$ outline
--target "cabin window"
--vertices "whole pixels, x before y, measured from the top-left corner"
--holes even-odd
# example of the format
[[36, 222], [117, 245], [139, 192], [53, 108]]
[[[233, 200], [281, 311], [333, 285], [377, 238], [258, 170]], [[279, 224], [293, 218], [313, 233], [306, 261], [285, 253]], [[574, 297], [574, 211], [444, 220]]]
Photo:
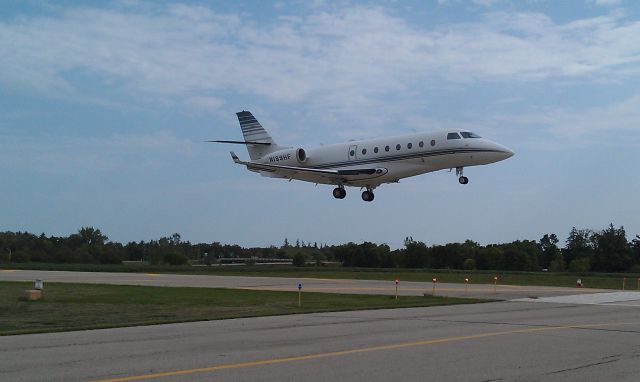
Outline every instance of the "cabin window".
[[419, 147], [422, 148], [424, 147], [424, 142], [422, 141], [419, 142]]
[[378, 153], [378, 147], [375, 147], [374, 149], [374, 153]]
[[408, 143], [407, 146], [408, 149], [411, 149], [412, 147], [412, 143]]
[[390, 149], [390, 148], [387, 144], [387, 146], [385, 146], [385, 150], [387, 153]]
[[401, 149], [401, 145], [399, 144], [396, 145], [396, 150], [400, 150]]
[[455, 133], [448, 133], [447, 138], [447, 140], [454, 139], [461, 139], [460, 135], [459, 134], [454, 132]]
[[459, 134], [461, 134], [463, 138], [481, 138], [480, 136], [474, 133], [470, 132], [462, 132]]
[[431, 140], [430, 144], [432, 145], [430, 146], [435, 146], [436, 142], [435, 140]]
[[366, 149], [362, 149], [362, 154], [365, 155], [366, 155], [367, 150]]

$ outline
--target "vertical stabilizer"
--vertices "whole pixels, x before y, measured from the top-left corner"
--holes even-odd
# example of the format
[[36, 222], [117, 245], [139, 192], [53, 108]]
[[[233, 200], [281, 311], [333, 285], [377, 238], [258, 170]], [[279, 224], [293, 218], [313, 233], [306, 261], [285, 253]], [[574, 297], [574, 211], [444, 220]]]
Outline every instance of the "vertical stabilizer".
[[250, 111], [242, 111], [237, 113], [236, 112], [244, 139], [247, 142], [251, 142], [270, 143], [270, 145], [247, 145], [247, 149], [251, 160], [256, 160], [271, 152], [278, 150], [278, 146], [267, 132], [252, 114]]

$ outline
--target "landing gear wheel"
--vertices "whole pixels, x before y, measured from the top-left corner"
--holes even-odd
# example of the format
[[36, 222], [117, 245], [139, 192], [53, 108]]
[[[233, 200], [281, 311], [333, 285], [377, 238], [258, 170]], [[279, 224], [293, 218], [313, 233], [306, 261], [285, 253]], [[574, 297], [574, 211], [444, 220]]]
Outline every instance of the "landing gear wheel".
[[469, 181], [467, 177], [463, 176], [459, 177], [459, 183], [465, 185], [463, 184], [468, 184], [468, 180]]
[[371, 191], [367, 191], [369, 190], [362, 192], [362, 199], [365, 201], [370, 202], [374, 200], [374, 193]]
[[333, 196], [337, 199], [344, 199], [346, 196], [346, 191], [344, 188], [338, 187], [333, 190]]

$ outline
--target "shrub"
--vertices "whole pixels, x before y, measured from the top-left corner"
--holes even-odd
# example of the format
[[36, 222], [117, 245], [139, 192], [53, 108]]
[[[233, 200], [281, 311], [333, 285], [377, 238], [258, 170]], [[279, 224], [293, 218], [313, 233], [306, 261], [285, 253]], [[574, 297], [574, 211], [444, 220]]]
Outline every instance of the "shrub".
[[463, 268], [466, 270], [471, 270], [475, 269], [475, 260], [470, 258], [468, 258], [464, 260]]
[[588, 272], [590, 269], [590, 259], [586, 257], [581, 257], [583, 258], [578, 258], [573, 260], [570, 264], [568, 270], [571, 272], [581, 273], [582, 272]]
[[293, 260], [293, 265], [297, 267], [302, 267], [305, 265], [306, 261], [304, 254], [300, 253], [298, 253], [294, 255]]
[[172, 265], [183, 265], [188, 263], [188, 259], [186, 255], [180, 253], [170, 252], [164, 256], [164, 261], [169, 264]]

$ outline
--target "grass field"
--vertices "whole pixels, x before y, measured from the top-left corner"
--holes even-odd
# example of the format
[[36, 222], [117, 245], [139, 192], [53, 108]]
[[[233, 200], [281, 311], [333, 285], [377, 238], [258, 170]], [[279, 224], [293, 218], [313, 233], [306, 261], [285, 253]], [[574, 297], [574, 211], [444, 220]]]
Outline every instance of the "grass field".
[[304, 292], [302, 308], [298, 307], [298, 292], [280, 292], [201, 288], [180, 288], [86, 284], [47, 283], [43, 300], [30, 302], [19, 300], [23, 290], [32, 287], [33, 283], [13, 282], [0, 282], [0, 335], [5, 335], [104, 328], [206, 320], [316, 312], [446, 305], [483, 302], [483, 300], [437, 297], [401, 297], [398, 301], [389, 296], [316, 293]]
[[435, 276], [442, 282], [463, 283], [466, 276], [470, 278], [472, 283], [481, 284], [492, 284], [494, 275], [499, 277], [498, 283], [504, 285], [522, 285], [572, 287], [576, 284], [576, 279], [581, 278], [585, 286], [590, 288], [621, 289], [623, 277], [626, 277], [626, 289], [637, 289], [637, 274], [612, 274], [590, 273], [575, 274], [569, 273], [534, 272], [476, 271], [408, 269], [381, 269], [326, 267], [260, 266], [208, 267], [176, 266], [154, 266], [146, 264], [129, 263], [120, 265], [82, 264], [55, 264], [29, 263], [27, 264], [3, 264], [0, 268], [54, 270], [110, 272], [137, 272], [227, 275], [302, 278], [364, 279], [373, 280], [393, 280], [397, 278], [403, 281], [430, 281]]

